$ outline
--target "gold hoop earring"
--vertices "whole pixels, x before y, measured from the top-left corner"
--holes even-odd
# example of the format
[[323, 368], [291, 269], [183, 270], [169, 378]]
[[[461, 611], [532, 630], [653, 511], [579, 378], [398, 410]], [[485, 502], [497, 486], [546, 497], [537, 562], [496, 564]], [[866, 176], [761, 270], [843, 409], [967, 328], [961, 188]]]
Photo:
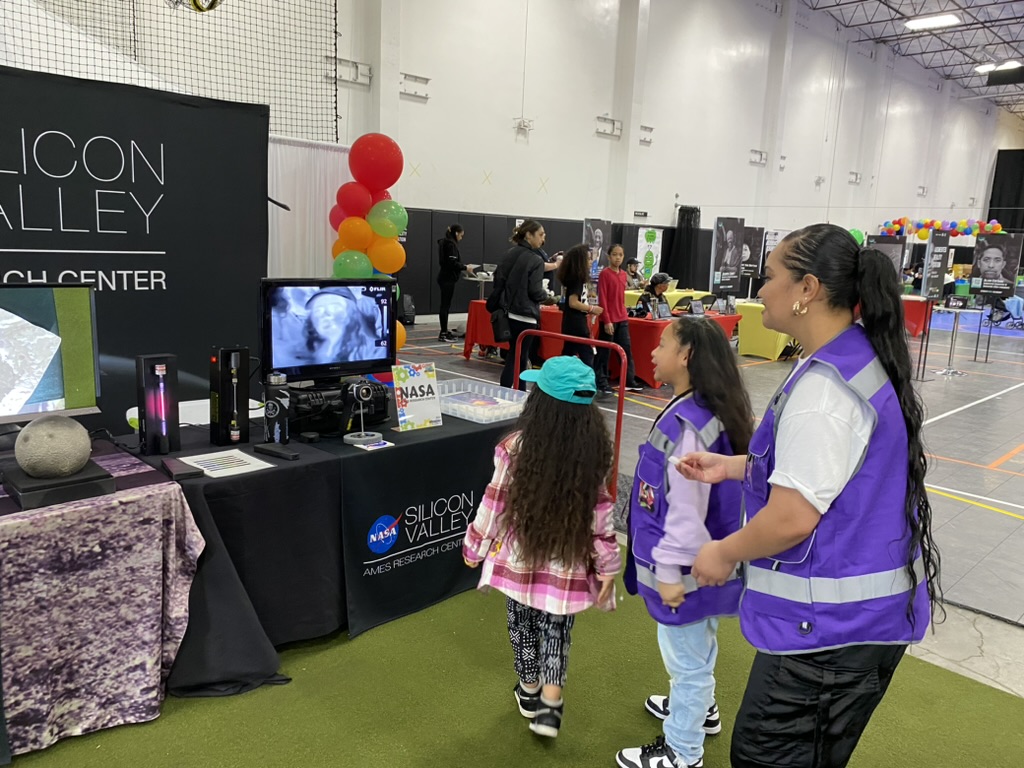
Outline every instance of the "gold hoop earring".
[[801, 316], [806, 314], [808, 310], [806, 306], [802, 305], [800, 301], [796, 301], [793, 305], [792, 312], [794, 316]]

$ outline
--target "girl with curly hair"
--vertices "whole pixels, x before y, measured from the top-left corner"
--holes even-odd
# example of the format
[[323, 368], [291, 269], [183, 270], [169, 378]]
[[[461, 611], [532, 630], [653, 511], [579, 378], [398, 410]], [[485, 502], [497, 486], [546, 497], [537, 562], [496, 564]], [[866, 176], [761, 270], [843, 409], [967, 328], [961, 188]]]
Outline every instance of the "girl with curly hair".
[[521, 378], [536, 382], [514, 431], [499, 443], [495, 452], [495, 472], [464, 540], [463, 556], [470, 568], [483, 564], [479, 588], [493, 587], [507, 596], [508, 627], [518, 679], [513, 692], [521, 714], [529, 719], [532, 732], [550, 738], [558, 735], [563, 713], [562, 690], [566, 681], [570, 634], [576, 614], [595, 604], [606, 610], [614, 610], [614, 579], [622, 563], [611, 520], [612, 500], [605, 487], [613, 460], [613, 447], [603, 416], [594, 404], [596, 385], [594, 370], [573, 356], [550, 358], [541, 369], [524, 371]]

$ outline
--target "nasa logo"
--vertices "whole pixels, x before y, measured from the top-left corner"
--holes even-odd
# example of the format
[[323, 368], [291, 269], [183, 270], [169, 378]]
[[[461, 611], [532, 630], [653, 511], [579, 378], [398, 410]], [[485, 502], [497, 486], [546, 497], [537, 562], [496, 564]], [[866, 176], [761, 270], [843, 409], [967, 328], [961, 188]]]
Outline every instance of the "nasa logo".
[[399, 532], [398, 527], [401, 516], [396, 520], [393, 516], [383, 515], [374, 522], [369, 530], [367, 542], [369, 549], [376, 554], [383, 554], [389, 551], [397, 541]]

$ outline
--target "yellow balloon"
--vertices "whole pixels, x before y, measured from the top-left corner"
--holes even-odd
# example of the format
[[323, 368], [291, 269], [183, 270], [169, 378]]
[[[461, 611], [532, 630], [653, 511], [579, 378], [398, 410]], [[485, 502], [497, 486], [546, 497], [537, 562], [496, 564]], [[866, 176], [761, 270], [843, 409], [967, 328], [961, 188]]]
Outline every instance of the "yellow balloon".
[[395, 337], [396, 351], [401, 350], [405, 345], [407, 338], [406, 330], [404, 325], [400, 323], [396, 323], [396, 332]]
[[923, 241], [927, 241], [929, 237], [929, 230], [923, 229], [917, 231], [917, 235], [918, 239]]
[[380, 272], [391, 275], [400, 270], [406, 264], [406, 254], [403, 246], [394, 238], [382, 238], [373, 242], [368, 249], [367, 253], [374, 268]]

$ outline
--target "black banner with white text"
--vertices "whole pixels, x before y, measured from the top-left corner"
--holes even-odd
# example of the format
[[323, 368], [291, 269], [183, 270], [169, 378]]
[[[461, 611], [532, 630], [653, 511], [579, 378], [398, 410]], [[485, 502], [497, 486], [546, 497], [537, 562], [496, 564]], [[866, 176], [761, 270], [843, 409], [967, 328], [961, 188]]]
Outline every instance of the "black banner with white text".
[[102, 425], [117, 433], [126, 432], [125, 411], [135, 404], [134, 359], [139, 353], [177, 354], [181, 399], [207, 398], [210, 347], [215, 346], [257, 346], [257, 300], [259, 279], [267, 274], [267, 157], [269, 110], [267, 106], [235, 104], [134, 87], [0, 67], [0, 100], [5, 118], [0, 123], [0, 283], [92, 283], [96, 286], [97, 331], [100, 356]]

